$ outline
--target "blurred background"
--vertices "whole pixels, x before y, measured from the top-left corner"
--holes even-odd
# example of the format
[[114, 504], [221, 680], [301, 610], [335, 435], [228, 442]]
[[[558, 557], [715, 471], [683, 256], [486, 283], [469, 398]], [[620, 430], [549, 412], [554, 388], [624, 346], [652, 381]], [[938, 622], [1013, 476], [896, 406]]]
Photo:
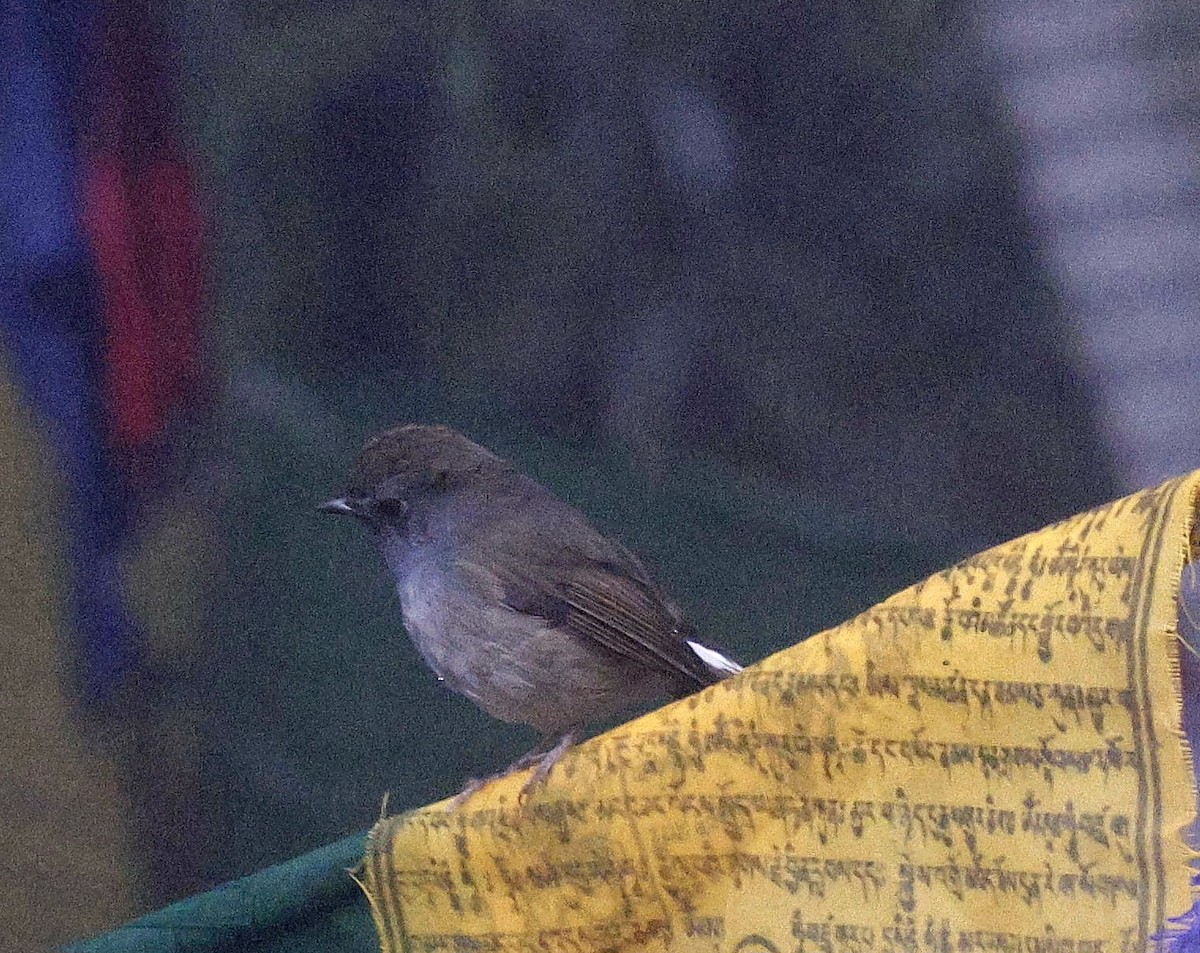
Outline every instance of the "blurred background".
[[518, 4], [234, 3], [229, 0], [13, 0], [0, 10], [0, 541], [0, 627], [4, 664], [0, 698], [0, 947], [19, 951], [102, 931], [137, 914], [370, 826], [386, 790], [394, 811], [453, 794], [465, 777], [503, 766], [532, 740], [441, 690], [404, 639], [385, 571], [365, 535], [312, 509], [337, 491], [355, 451], [372, 431], [402, 420], [445, 421], [513, 460], [637, 550], [713, 641], [749, 663], [831, 625], [969, 553], [1200, 464], [1199, 210], [1200, 18], [1180, 0], [976, 0], [966, 3]]

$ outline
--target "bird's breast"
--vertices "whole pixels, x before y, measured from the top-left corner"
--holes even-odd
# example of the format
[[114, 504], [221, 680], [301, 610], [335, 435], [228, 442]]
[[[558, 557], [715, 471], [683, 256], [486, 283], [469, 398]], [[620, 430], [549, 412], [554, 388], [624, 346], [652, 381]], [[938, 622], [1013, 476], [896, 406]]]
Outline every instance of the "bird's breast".
[[395, 572], [397, 594], [400, 600], [403, 622], [411, 640], [426, 663], [440, 679], [449, 681], [452, 687], [470, 696], [469, 685], [459, 685], [461, 679], [456, 676], [454, 661], [456, 642], [452, 607], [456, 600], [444, 575], [433, 568], [410, 558], [402, 572]]

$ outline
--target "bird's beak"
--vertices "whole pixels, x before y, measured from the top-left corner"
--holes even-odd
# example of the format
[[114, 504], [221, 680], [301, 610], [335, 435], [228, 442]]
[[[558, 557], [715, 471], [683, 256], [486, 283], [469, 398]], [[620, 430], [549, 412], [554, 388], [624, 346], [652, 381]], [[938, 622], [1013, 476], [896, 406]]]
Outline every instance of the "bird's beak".
[[356, 512], [355, 508], [344, 498], [335, 498], [318, 505], [317, 509], [322, 512], [335, 514], [352, 515]]

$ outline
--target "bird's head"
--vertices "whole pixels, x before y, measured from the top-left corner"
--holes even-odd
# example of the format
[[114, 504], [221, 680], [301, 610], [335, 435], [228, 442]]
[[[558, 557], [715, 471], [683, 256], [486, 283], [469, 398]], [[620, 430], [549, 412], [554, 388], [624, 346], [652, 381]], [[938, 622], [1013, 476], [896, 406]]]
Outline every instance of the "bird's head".
[[320, 511], [355, 516], [377, 530], [387, 526], [402, 528], [413, 504], [433, 498], [486, 471], [511, 469], [508, 463], [452, 429], [441, 425], [404, 424], [379, 433], [369, 439], [355, 461], [345, 494], [319, 505]]

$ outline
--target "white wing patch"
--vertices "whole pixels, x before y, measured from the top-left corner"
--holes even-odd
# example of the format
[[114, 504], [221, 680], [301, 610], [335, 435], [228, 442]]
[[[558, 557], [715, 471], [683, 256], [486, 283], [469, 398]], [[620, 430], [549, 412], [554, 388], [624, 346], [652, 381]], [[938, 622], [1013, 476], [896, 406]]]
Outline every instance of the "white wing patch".
[[742, 666], [724, 656], [718, 652], [692, 640], [686, 640], [687, 644], [706, 666], [716, 672], [732, 675], [739, 673], [743, 670]]

